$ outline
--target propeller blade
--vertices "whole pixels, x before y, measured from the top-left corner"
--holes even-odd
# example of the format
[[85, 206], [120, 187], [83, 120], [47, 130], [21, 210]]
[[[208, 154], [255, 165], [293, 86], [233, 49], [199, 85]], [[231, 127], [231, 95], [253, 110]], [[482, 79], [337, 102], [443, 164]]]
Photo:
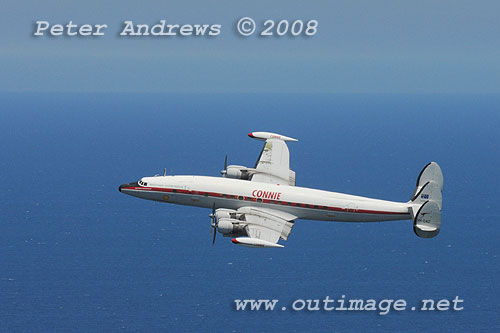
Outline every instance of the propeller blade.
[[[216, 228], [215, 221], [215, 201], [212, 208], [212, 212], [209, 216], [211, 217], [210, 234], [211, 236], [212, 234], [212, 229]], [[214, 239], [213, 243], [215, 241]], [[216, 231], [215, 232], [216, 234]]]
[[227, 153], [225, 156], [224, 169], [220, 172], [223, 177], [226, 177], [227, 171], [227, 158], [228, 160]]
[[213, 222], [213, 218], [212, 217], [210, 224], [210, 235], [212, 235], [212, 230], [214, 226]]
[[214, 232], [212, 245], [214, 246], [215, 242], [215, 238], [216, 238], [217, 231], [215, 230]]

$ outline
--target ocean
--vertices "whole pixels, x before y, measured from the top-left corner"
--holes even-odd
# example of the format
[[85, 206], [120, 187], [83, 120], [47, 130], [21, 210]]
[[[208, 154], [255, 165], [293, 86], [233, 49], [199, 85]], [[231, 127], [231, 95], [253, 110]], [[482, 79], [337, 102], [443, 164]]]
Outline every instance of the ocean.
[[[497, 209], [500, 165], [500, 95], [444, 94], [411, 95], [397, 94], [84, 94], [2, 93], [0, 117], [0, 331], [233, 331], [237, 332], [258, 331], [500, 331], [500, 229]], [[439, 162], [444, 174], [442, 231], [435, 239], [421, 239], [413, 234], [411, 221], [376, 223], [334, 223], [297, 220], [284, 249], [250, 249], [233, 245], [228, 238], [218, 236], [214, 247], [211, 242], [209, 210], [141, 200], [118, 193], [118, 185], [156, 174], [173, 174], [220, 175], [226, 153], [230, 164], [253, 166], [263, 144], [247, 137], [250, 131], [271, 131], [300, 139], [289, 144], [291, 167], [297, 173], [297, 185], [396, 201], [407, 201], [413, 192], [418, 173], [429, 161]], [[392, 311], [383, 316], [374, 311], [293, 311], [291, 305], [296, 299], [338, 299], [345, 295], [346, 299], [404, 299], [411, 305], [418, 305], [421, 299], [464, 299], [462, 311]], [[236, 311], [234, 299], [279, 299], [276, 311]]]

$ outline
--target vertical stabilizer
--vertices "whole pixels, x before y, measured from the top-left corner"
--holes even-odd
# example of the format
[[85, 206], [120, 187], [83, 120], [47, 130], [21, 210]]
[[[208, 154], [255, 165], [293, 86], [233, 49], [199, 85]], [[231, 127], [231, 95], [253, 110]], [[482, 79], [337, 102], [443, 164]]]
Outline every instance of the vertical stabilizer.
[[412, 216], [414, 231], [417, 236], [424, 238], [430, 238], [434, 237], [439, 233], [441, 224], [442, 195], [443, 181], [443, 176], [440, 166], [435, 162], [431, 162], [423, 168], [418, 178], [415, 191], [410, 201], [410, 211]]

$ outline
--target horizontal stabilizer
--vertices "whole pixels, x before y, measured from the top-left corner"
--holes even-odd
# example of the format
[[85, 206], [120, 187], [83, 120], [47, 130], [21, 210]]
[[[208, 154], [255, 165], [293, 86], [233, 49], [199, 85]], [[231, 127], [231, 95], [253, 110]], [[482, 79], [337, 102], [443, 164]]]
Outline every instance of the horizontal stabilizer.
[[429, 181], [423, 185], [414, 195], [411, 200], [413, 204], [422, 204], [429, 200], [435, 201], [438, 206], [439, 210], [441, 210], [442, 204], [442, 195], [441, 188], [433, 181]]

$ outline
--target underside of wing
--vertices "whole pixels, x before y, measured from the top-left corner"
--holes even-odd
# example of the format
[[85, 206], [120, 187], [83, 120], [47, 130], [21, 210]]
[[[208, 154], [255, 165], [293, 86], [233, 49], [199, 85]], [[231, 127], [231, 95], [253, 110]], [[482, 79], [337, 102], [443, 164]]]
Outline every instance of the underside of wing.
[[295, 216], [275, 210], [250, 207], [243, 207], [237, 210], [237, 213], [244, 216], [245, 225], [244, 230], [248, 237], [244, 237], [236, 238], [233, 242], [240, 245], [244, 245], [254, 247], [282, 247], [276, 243], [278, 243], [279, 239], [287, 240], [290, 233], [293, 227], [293, 220]]

